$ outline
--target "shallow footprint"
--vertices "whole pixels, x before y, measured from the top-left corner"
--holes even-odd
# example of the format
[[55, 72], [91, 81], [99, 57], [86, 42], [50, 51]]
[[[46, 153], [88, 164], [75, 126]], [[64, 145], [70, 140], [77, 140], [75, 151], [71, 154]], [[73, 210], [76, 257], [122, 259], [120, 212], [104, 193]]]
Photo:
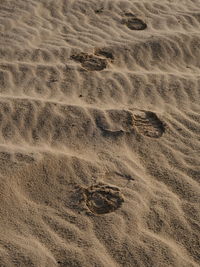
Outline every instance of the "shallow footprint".
[[107, 58], [111, 60], [114, 60], [114, 58], [113, 54], [110, 49], [105, 47], [106, 48], [96, 48], [95, 51], [95, 55], [100, 56]]
[[80, 54], [73, 55], [72, 54], [71, 59], [77, 62], [80, 62], [83, 68], [84, 68], [89, 71], [100, 71], [106, 68], [107, 67], [107, 63], [106, 59], [100, 58], [95, 56], [91, 54], [83, 53], [78, 53]]
[[97, 215], [109, 213], [114, 211], [121, 207], [122, 203], [124, 202], [124, 198], [120, 192], [119, 188], [111, 186], [102, 183], [98, 183], [100, 184], [93, 185], [88, 188], [83, 188], [83, 199], [86, 204], [88, 208], [93, 214], [97, 214]]
[[159, 119], [155, 113], [148, 111], [138, 110], [140, 111], [134, 111], [133, 118], [133, 124], [137, 129], [139, 133], [152, 138], [158, 138], [162, 136], [162, 135], [165, 131], [165, 127], [163, 122]]
[[15, 157], [17, 161], [22, 162], [29, 163], [33, 163], [35, 160], [33, 156], [27, 154], [19, 153], [15, 153]]
[[136, 17], [135, 16], [134, 14], [130, 13], [125, 13], [126, 18], [122, 20], [122, 24], [125, 24], [129, 29], [134, 30], [143, 30], [147, 28], [147, 24], [143, 21], [140, 19]]

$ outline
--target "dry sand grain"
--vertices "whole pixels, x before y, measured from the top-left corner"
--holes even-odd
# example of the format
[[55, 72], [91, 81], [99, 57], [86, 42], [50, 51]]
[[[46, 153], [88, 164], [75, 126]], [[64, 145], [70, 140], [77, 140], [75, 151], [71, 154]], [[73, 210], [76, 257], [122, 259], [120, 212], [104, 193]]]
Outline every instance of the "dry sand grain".
[[200, 267], [200, 184], [200, 0], [155, 0], [149, 1], [111, 0], [0, 0], [0, 267], [52, 267], [56, 266], [65, 267], [166, 267]]

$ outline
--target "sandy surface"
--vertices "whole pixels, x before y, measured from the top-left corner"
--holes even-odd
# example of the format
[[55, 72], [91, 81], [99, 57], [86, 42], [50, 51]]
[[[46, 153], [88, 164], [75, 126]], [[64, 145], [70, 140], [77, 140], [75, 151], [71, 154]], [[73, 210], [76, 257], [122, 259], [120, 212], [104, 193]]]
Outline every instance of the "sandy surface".
[[200, 0], [124, 1], [112, 0], [0, 0], [0, 267], [37, 267], [120, 267], [147, 267], [198, 267], [200, 263], [200, 249], [198, 236], [200, 232], [200, 157]]

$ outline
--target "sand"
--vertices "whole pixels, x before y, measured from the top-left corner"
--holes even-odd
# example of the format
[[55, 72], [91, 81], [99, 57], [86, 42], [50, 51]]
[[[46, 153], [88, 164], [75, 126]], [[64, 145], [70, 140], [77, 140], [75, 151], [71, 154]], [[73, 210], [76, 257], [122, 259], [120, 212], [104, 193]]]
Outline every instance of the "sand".
[[154, 0], [150, 1], [110, 0], [0, 0], [0, 221], [0, 267], [37, 267], [121, 267], [147, 267], [200, 267], [200, 184], [200, 0]]

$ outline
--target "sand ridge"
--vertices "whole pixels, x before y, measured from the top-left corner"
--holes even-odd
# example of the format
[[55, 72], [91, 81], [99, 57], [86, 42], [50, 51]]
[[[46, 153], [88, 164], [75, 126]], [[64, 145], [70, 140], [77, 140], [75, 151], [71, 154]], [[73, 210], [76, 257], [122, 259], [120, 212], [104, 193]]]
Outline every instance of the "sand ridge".
[[200, 246], [199, 242], [200, 226], [200, 188], [199, 184], [200, 170], [200, 105], [199, 101], [200, 75], [200, 4], [199, 0], [163, 1], [65, 0], [0, 0], [0, 7], [0, 204], [0, 266], [32, 266], [36, 267], [53, 266], [67, 267], [111, 266], [137, 267], [144, 266], [165, 267], [163, 266], [197, 267], [200, 263]]

